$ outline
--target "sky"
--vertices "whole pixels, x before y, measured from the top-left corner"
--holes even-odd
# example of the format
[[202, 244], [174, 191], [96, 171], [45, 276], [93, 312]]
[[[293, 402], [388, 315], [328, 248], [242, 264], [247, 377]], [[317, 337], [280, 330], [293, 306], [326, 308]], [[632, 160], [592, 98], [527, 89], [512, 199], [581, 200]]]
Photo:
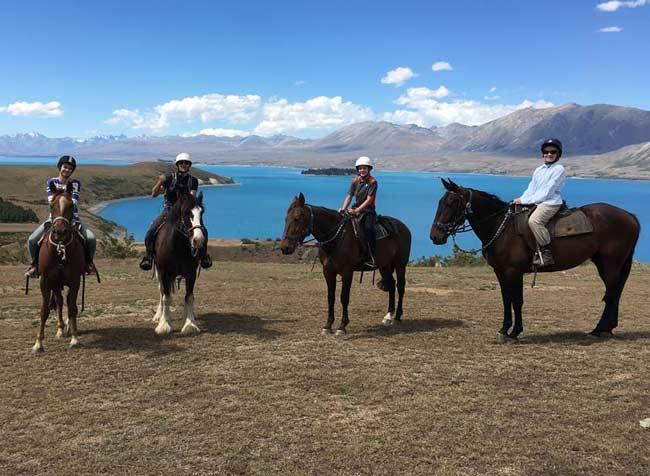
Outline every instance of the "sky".
[[281, 134], [310, 138], [320, 137], [349, 124], [369, 120], [384, 120], [400, 124], [413, 123], [427, 128], [457, 122], [471, 125], [484, 123], [524, 107], [547, 107], [573, 102], [584, 105], [602, 103], [650, 109], [650, 0], [612, 1], [575, 0], [403, 1], [241, 1], [237, 2], [179, 1], [145, 1], [75, 2], [63, 0], [12, 2], [3, 8], [0, 36], [0, 134], [38, 132], [50, 137], [88, 137], [96, 135], [270, 135]]

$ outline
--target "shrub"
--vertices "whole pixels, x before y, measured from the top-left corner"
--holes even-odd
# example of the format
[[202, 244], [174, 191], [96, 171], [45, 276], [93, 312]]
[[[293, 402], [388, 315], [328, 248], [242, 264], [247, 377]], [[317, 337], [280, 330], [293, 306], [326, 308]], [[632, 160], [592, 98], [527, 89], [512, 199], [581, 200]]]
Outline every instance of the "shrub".
[[107, 234], [104, 239], [99, 242], [102, 255], [105, 257], [120, 259], [131, 258], [137, 256], [137, 251], [134, 246], [134, 238], [132, 235], [128, 235], [121, 238], [117, 238]]
[[4, 200], [0, 197], [0, 222], [5, 223], [25, 223], [38, 222], [38, 219], [33, 210], [24, 208]]
[[444, 266], [458, 266], [462, 267], [475, 266], [483, 266], [487, 264], [482, 255], [464, 252], [454, 245], [451, 256], [443, 257], [439, 255], [435, 255], [428, 257], [422, 257], [415, 260], [410, 263], [411, 266], [427, 267]]

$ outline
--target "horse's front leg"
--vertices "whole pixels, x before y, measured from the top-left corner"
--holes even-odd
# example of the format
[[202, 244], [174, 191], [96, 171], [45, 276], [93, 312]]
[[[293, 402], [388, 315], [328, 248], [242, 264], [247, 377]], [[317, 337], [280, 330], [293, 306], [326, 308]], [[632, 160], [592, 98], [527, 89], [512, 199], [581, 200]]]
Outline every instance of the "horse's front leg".
[[162, 307], [157, 327], [155, 329], [155, 333], [162, 336], [170, 334], [173, 330], [170, 324], [171, 316], [171, 312], [170, 308], [172, 301], [172, 295], [171, 295], [174, 277], [170, 277], [166, 275], [158, 274], [159, 282], [160, 296]]
[[336, 332], [336, 335], [341, 335], [346, 333], [346, 328], [349, 322], [348, 309], [350, 293], [351, 286], [353, 278], [353, 271], [350, 271], [343, 275], [342, 276], [342, 285], [340, 298], [342, 307], [342, 317], [340, 325]]
[[185, 321], [181, 331], [182, 335], [197, 334], [201, 332], [201, 331], [195, 319], [196, 318], [193, 307], [194, 301], [193, 291], [197, 275], [193, 274], [185, 277], [185, 285], [186, 289], [184, 309]]
[[32, 348], [32, 352], [36, 353], [44, 351], [43, 343], [45, 326], [47, 320], [49, 316], [50, 310], [50, 301], [52, 292], [48, 289], [46, 289], [42, 282], [43, 278], [41, 278], [41, 284], [42, 302], [40, 312], [40, 325], [35, 344]]
[[56, 337], [59, 338], [70, 335], [69, 318], [68, 318], [67, 322], [64, 322], [63, 313], [63, 297], [61, 292], [53, 292], [53, 297], [56, 304], [57, 309], [57, 328]]
[[79, 282], [74, 285], [70, 286], [67, 297], [68, 317], [68, 325], [70, 330], [71, 338], [69, 349], [72, 349], [80, 345], [78, 337], [77, 324], [78, 309], [77, 304], [77, 298], [79, 287]]
[[497, 342], [504, 343], [508, 338], [508, 332], [512, 324], [512, 291], [510, 287], [510, 284], [506, 278], [502, 274], [497, 274], [500, 286], [504, 310], [502, 326], [497, 335]]
[[512, 299], [512, 303], [514, 310], [514, 326], [509, 336], [511, 338], [516, 340], [523, 331], [523, 326], [522, 309], [524, 300], [523, 299], [523, 274], [514, 277], [511, 282]]
[[336, 278], [337, 274], [333, 270], [329, 268], [324, 266], [323, 271], [327, 286], [328, 312], [328, 317], [325, 325], [321, 331], [321, 335], [332, 333], [332, 326], [334, 322], [335, 293], [336, 291]]

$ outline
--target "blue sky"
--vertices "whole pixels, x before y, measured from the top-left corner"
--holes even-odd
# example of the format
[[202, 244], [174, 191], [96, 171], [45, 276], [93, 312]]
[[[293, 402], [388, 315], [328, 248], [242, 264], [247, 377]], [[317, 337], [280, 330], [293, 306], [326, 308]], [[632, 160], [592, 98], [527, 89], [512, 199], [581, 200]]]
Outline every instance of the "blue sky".
[[650, 68], [646, 53], [650, 48], [650, 1], [438, 1], [235, 2], [157, 1], [67, 2], [24, 1], [4, 7], [0, 43], [0, 134], [36, 131], [52, 137], [85, 137], [99, 134], [156, 135], [204, 133], [222, 135], [282, 133], [302, 137], [318, 137], [350, 123], [369, 119], [433, 126], [457, 122], [479, 124], [526, 106], [540, 107], [575, 102], [582, 104], [606, 103], [650, 109]]

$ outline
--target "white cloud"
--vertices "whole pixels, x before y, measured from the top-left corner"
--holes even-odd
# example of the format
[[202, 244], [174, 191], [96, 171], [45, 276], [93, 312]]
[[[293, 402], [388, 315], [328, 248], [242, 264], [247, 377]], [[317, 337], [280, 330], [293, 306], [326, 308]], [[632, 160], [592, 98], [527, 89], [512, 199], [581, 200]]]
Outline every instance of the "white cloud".
[[496, 92], [497, 88], [498, 87], [494, 86], [489, 89], [489, 93], [493, 93]]
[[138, 110], [120, 109], [113, 111], [113, 117], [104, 122], [111, 124], [123, 124], [136, 129], [144, 129], [161, 130], [169, 127], [172, 122], [190, 122], [198, 120], [204, 123], [214, 120], [227, 120], [234, 123], [240, 123], [247, 122], [255, 118], [260, 109], [261, 101], [260, 96], [254, 95], [239, 96], [234, 95], [209, 94], [201, 96], [195, 96], [172, 100], [155, 107], [153, 111], [142, 112]]
[[38, 102], [34, 102], [30, 103], [26, 102], [16, 102], [0, 108], [0, 112], [5, 112], [13, 116], [40, 117], [57, 117], [62, 116], [64, 112], [61, 107], [61, 103], [57, 101], [51, 101], [46, 103]]
[[298, 80], [294, 82], [296, 86], [301, 86], [307, 83], [307, 81], [303, 80]]
[[412, 123], [423, 127], [442, 126], [455, 122], [470, 125], [477, 125], [485, 123], [508, 114], [516, 110], [528, 107], [541, 108], [554, 106], [551, 102], [543, 101], [532, 102], [527, 100], [517, 105], [493, 104], [487, 104], [473, 100], [460, 100], [449, 102], [439, 101], [432, 92], [426, 93], [418, 90], [427, 88], [412, 88], [407, 90], [406, 94], [394, 101], [403, 108], [383, 115], [383, 120], [400, 123]]
[[434, 62], [432, 65], [432, 69], [434, 72], [445, 71], [449, 71], [453, 70], [452, 66], [448, 62], [442, 61], [437, 61], [439, 62]]
[[598, 4], [597, 7], [600, 11], [611, 12], [618, 10], [620, 8], [635, 8], [644, 6], [647, 4], [647, 0], [638, 0], [628, 1], [610, 0], [612, 1], [603, 2]]
[[401, 86], [407, 81], [417, 76], [419, 76], [407, 67], [397, 67], [397, 68], [388, 72], [381, 80], [381, 84], [393, 84], [397, 86]]
[[290, 103], [285, 99], [273, 99], [263, 105], [263, 120], [256, 126], [254, 133], [262, 135], [270, 135], [295, 131], [321, 129], [335, 129], [353, 123], [375, 119], [374, 113], [367, 107], [349, 102], [344, 102], [340, 96], [333, 97], [319, 96], [300, 103]]
[[599, 31], [599, 32], [610, 33], [614, 33], [621, 32], [623, 29], [617, 26], [614, 26], [610, 27], [601, 28]]
[[485, 100], [489, 100], [491, 101], [501, 99], [501, 96], [497, 95], [487, 95], [483, 97]]
[[204, 135], [220, 137], [245, 137], [251, 134], [246, 131], [234, 129], [222, 128], [207, 128], [199, 131], [199, 133], [193, 135]]

